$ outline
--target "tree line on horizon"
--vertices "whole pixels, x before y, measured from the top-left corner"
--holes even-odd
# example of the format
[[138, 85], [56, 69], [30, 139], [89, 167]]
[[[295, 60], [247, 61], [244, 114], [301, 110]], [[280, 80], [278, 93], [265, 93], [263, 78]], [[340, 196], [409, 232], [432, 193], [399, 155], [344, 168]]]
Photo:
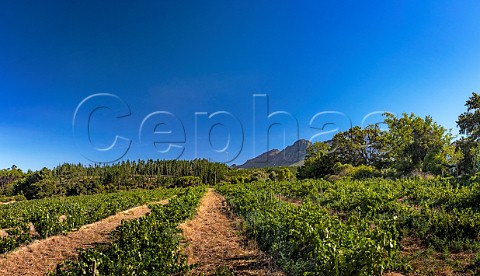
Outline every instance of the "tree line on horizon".
[[0, 170], [0, 197], [22, 196], [28, 199], [42, 198], [52, 196], [69, 196], [137, 189], [153, 189], [161, 187], [176, 187], [195, 186], [207, 183], [214, 184], [224, 180], [228, 166], [221, 163], [210, 162], [206, 159], [184, 160], [150, 160], [124, 161], [112, 164], [99, 164], [89, 165], [65, 163], [51, 169], [45, 167], [40, 170], [24, 172], [15, 166], [8, 169]]

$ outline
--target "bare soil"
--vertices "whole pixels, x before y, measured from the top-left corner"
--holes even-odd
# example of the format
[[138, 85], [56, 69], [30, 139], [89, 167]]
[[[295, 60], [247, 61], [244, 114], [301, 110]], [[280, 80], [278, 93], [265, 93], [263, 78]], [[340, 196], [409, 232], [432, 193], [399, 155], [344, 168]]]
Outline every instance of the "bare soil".
[[77, 231], [71, 232], [66, 235], [57, 235], [42, 240], [38, 240], [28, 245], [20, 247], [13, 251], [5, 254], [0, 255], [0, 275], [43, 275], [55, 269], [56, 265], [64, 260], [70, 259], [74, 259], [77, 255], [76, 249], [91, 247], [96, 244], [107, 243], [109, 240], [109, 234], [121, 224], [122, 220], [132, 220], [146, 215], [151, 210], [145, 205], [137, 207], [121, 212], [100, 221], [82, 227]]
[[286, 275], [274, 265], [273, 260], [261, 251], [258, 248], [254, 242], [247, 239], [241, 227], [239, 219], [234, 217], [229, 213], [225, 199], [212, 189], [210, 189], [202, 199], [195, 218], [180, 225], [188, 245], [186, 252], [190, 264], [197, 264], [197, 266], [192, 272], [193, 275], [204, 274], [211, 275], [221, 271], [223, 272], [228, 271], [236, 275]]

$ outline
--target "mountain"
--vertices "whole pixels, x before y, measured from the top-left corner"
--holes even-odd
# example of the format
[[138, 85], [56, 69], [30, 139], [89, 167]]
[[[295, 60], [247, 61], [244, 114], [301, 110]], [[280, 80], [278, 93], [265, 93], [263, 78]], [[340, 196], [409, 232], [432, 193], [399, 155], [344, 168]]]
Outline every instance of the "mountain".
[[277, 149], [273, 149], [262, 154], [252, 159], [247, 160], [244, 164], [238, 166], [237, 168], [260, 168], [267, 167], [290, 166], [300, 166], [303, 164], [305, 157], [307, 148], [310, 144], [309, 140], [302, 139], [297, 141], [292, 145], [288, 146], [283, 150], [281, 152]]

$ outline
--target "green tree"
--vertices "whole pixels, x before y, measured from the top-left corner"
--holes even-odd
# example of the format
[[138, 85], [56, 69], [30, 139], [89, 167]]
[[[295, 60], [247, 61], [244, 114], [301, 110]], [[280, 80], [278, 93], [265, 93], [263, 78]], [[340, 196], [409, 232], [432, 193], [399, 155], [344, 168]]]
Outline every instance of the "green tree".
[[287, 181], [291, 180], [293, 176], [291, 172], [288, 168], [283, 168], [279, 171], [278, 176], [278, 180], [281, 181]]
[[363, 129], [358, 126], [351, 128], [345, 132], [341, 132], [335, 135], [332, 140], [332, 148], [334, 148], [334, 153], [335, 159], [343, 164], [350, 164], [354, 166], [366, 165], [369, 166], [374, 166], [380, 169], [389, 166], [390, 164], [389, 152], [387, 150], [387, 141], [384, 132], [383, 133], [377, 125], [371, 125]]
[[328, 143], [320, 142], [316, 142], [307, 147], [307, 153], [305, 158], [304, 165], [299, 168], [297, 172], [297, 178], [301, 179], [310, 178], [320, 178], [333, 173], [333, 167], [335, 163], [335, 157], [331, 149], [331, 147]]
[[462, 151], [457, 150], [454, 146], [445, 145], [442, 150], [431, 151], [425, 156], [423, 164], [423, 171], [433, 173], [438, 175], [442, 175], [449, 174], [453, 170], [458, 172], [458, 166], [459, 162], [463, 159], [463, 155]]
[[[388, 141], [387, 143], [390, 148], [391, 157], [395, 160], [395, 167], [399, 173], [403, 174], [413, 172], [411, 171], [424, 169], [438, 171], [438, 166], [445, 165], [447, 159], [457, 162], [458, 156], [449, 157], [448, 154], [452, 155], [455, 151], [455, 147], [452, 143], [452, 135], [443, 127], [439, 125], [429, 116], [422, 118], [412, 113], [410, 114], [403, 113], [402, 117], [398, 118], [389, 113], [384, 113], [385, 122], [388, 126], [389, 130], [386, 135]], [[425, 161], [429, 162], [424, 166]]]
[[456, 142], [464, 155], [464, 159], [460, 163], [460, 169], [462, 172], [472, 174], [480, 170], [480, 158], [479, 151], [480, 145], [480, 97], [477, 93], [473, 92], [471, 97], [466, 102], [467, 111], [463, 113], [458, 117], [457, 124], [459, 128], [459, 133], [466, 136]]
[[473, 92], [471, 97], [467, 101], [465, 105], [467, 108], [467, 112], [465, 112], [458, 117], [457, 124], [459, 128], [459, 133], [465, 135], [474, 141], [478, 142], [480, 138], [480, 97], [477, 93]]

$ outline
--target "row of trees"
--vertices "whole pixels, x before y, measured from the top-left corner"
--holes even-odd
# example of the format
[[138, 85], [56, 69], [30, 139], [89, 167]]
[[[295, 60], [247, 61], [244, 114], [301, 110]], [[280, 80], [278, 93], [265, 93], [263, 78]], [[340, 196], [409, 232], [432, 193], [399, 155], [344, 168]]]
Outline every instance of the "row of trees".
[[467, 111], [459, 116], [457, 124], [463, 137], [455, 142], [450, 131], [433, 121], [432, 117], [428, 116], [422, 118], [414, 114], [403, 113], [401, 117], [397, 117], [389, 113], [384, 113], [384, 124], [388, 127], [388, 131], [382, 131], [378, 125], [371, 125], [363, 129], [357, 126], [343, 132], [337, 133], [329, 142], [316, 142], [308, 148], [304, 166], [300, 167], [297, 174], [298, 178], [311, 178], [322, 177], [338, 173], [335, 168], [342, 167], [334, 164], [349, 164], [353, 167], [360, 167], [373, 169], [380, 173], [396, 176], [407, 175], [417, 172], [426, 172], [437, 175], [460, 174], [472, 174], [480, 170], [480, 96], [474, 92], [466, 103]]
[[73, 164], [65, 163], [52, 169], [44, 168], [38, 171], [23, 173], [20, 169], [14, 168], [0, 171], [0, 195], [7, 196], [23, 195], [28, 199], [46, 197], [56, 195], [73, 195], [90, 194], [140, 188], [147, 189], [153, 189], [161, 186], [168, 187], [182, 185], [196, 185], [202, 183], [215, 184], [225, 179], [225, 175], [229, 169], [225, 164], [210, 162], [204, 159], [188, 160], [151, 160], [123, 161], [119, 163], [107, 165], [98, 164], [86, 166], [79, 164]]

